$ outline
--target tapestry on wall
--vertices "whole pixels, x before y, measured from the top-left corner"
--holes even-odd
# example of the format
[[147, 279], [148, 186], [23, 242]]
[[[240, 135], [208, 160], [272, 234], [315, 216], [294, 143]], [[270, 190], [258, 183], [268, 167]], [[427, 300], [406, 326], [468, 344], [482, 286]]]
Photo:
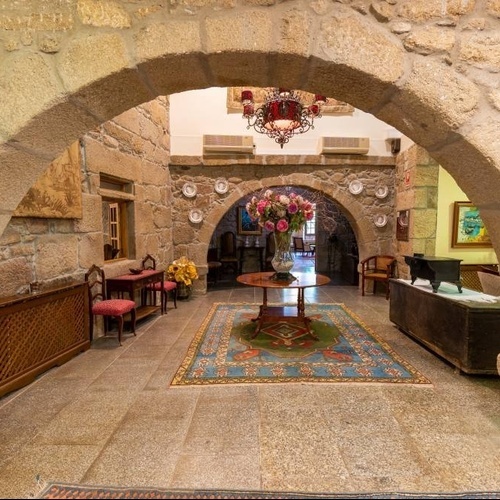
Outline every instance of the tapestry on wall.
[[[255, 105], [256, 107], [264, 104], [266, 92], [270, 89], [266, 88], [250, 87], [229, 87], [227, 93], [227, 107], [228, 113], [242, 113], [243, 107], [241, 101], [241, 92], [244, 90], [251, 90], [253, 94]], [[354, 107], [344, 102], [331, 98], [327, 97], [326, 103], [321, 108], [321, 115], [336, 114], [353, 114], [354, 111]], [[300, 95], [304, 96], [304, 101], [313, 103], [314, 95], [306, 92], [300, 91]]]
[[56, 218], [82, 218], [82, 200], [80, 170], [80, 154], [79, 141], [76, 141], [58, 158], [52, 162], [48, 168], [30, 189], [16, 209], [13, 215], [19, 217]]
[[266, 323], [255, 337], [256, 325], [255, 319], [259, 311], [259, 304], [241, 304], [215, 303], [195, 336], [181, 365], [173, 379], [172, 386], [247, 383], [361, 382], [368, 383], [430, 384], [431, 382], [382, 341], [349, 310], [342, 304], [307, 304], [306, 313], [311, 320], [310, 327], [317, 339], [313, 338], [301, 323], [277, 321]]

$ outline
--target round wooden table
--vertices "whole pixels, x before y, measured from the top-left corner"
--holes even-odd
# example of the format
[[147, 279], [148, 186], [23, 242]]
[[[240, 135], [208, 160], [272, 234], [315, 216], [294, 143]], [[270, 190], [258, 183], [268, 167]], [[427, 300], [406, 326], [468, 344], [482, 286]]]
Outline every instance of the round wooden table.
[[[305, 309], [304, 290], [307, 288], [325, 285], [330, 282], [330, 278], [323, 275], [312, 273], [292, 272], [293, 280], [282, 281], [274, 279], [276, 274], [275, 272], [259, 272], [243, 274], [237, 277], [238, 282], [249, 286], [262, 288], [263, 292], [263, 299], [262, 304], [259, 309], [259, 315], [252, 320], [258, 322], [252, 339], [260, 332], [262, 325], [265, 321], [282, 321], [292, 323], [302, 323], [310, 335], [317, 340], [316, 336], [311, 330], [309, 326], [311, 321], [305, 314]], [[296, 311], [294, 307], [284, 306], [277, 306], [269, 307], [267, 301], [267, 289], [297, 289], [298, 293]]]

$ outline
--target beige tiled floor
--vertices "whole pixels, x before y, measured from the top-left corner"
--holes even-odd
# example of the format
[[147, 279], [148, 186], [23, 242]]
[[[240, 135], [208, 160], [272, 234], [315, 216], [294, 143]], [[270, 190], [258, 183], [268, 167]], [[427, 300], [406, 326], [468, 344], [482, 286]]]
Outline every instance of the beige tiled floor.
[[181, 302], [162, 317], [157, 316], [139, 324], [138, 337], [126, 334], [122, 348], [114, 338], [98, 339], [90, 349], [59, 368], [52, 369], [26, 388], [0, 399], [0, 496], [6, 498], [27, 497], [35, 492], [37, 474], [43, 481], [107, 485], [331, 492], [404, 491], [417, 492], [500, 491], [500, 377], [471, 377], [456, 372], [452, 367], [398, 331], [388, 319], [389, 302], [382, 295], [361, 297], [357, 287], [331, 286], [305, 292], [308, 302], [343, 302], [395, 350], [432, 381], [432, 386], [345, 384], [280, 384], [229, 386], [173, 387], [168, 386], [201, 322], [214, 302], [259, 302], [261, 293], [250, 288], [221, 289]]

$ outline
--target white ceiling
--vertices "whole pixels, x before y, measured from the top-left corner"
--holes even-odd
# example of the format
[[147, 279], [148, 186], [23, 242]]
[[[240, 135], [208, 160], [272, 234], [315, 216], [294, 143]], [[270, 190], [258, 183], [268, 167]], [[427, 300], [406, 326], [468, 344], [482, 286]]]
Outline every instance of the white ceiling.
[[272, 139], [251, 129], [247, 129], [248, 121], [243, 118], [241, 113], [227, 113], [227, 88], [212, 88], [202, 90], [188, 91], [171, 95], [170, 99], [171, 155], [202, 156], [202, 135], [253, 135], [256, 148], [255, 154], [318, 155], [320, 137], [370, 137], [370, 146], [369, 155], [382, 156], [391, 156], [389, 136], [393, 133], [398, 133], [393, 127], [358, 109], [351, 115], [325, 115], [314, 121], [314, 128], [303, 134], [292, 137], [289, 143], [284, 145], [283, 149]]

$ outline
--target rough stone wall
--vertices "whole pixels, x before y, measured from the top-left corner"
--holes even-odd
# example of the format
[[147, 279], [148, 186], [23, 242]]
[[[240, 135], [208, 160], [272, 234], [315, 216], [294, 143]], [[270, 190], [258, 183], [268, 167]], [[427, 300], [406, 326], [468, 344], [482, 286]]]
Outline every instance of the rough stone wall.
[[439, 177], [439, 165], [430, 157], [426, 151], [416, 145], [397, 156], [396, 179], [398, 190], [396, 201], [396, 211], [410, 209], [410, 216], [409, 241], [396, 241], [397, 246], [398, 266], [401, 271], [401, 278], [409, 278], [409, 268], [404, 262], [404, 255], [411, 255], [416, 252], [431, 256], [435, 254], [435, 244], [437, 217], [438, 187]]
[[171, 231], [172, 223], [169, 205], [170, 199], [169, 178], [166, 166], [169, 144], [165, 139], [167, 131], [167, 99], [161, 98], [128, 111], [94, 130], [81, 139], [81, 168], [83, 217], [79, 219], [64, 220], [14, 217], [0, 239], [0, 274], [2, 281], [1, 297], [29, 291], [29, 282], [39, 281], [42, 289], [52, 285], [60, 285], [83, 279], [83, 274], [94, 263], [100, 265], [104, 264], [103, 245], [102, 205], [99, 193], [99, 174], [104, 173], [132, 181], [135, 186], [135, 232], [136, 248], [132, 259], [120, 260], [106, 266], [106, 274], [111, 277], [134, 267], [147, 252], [157, 256], [159, 264], [167, 262], [172, 258]]
[[[0, 3], [0, 209], [0, 230], [3, 234], [15, 207], [49, 162], [82, 135], [137, 105], [158, 96], [195, 88], [248, 84], [260, 86], [283, 84], [331, 95], [373, 114], [403, 132], [421, 146], [450, 173], [470, 199], [479, 206], [498, 254], [500, 247], [500, 225], [498, 193], [500, 188], [500, 90], [497, 83], [500, 66], [500, 0], [289, 0], [172, 0], [167, 2], [124, 0], [5, 0]], [[363, 248], [375, 247], [378, 238], [357, 203], [352, 206]], [[33, 231], [21, 229], [2, 237], [8, 240]], [[283, 180], [274, 172], [265, 182], [278, 185]], [[302, 158], [288, 164], [293, 169], [310, 161]], [[315, 179], [320, 189], [328, 192], [327, 181]], [[336, 189], [333, 194], [346, 206], [350, 204]], [[333, 180], [344, 174], [332, 168]], [[49, 231], [32, 222], [34, 230]], [[244, 189], [252, 190], [252, 182], [246, 181]], [[7, 270], [14, 280], [19, 273]], [[294, 175], [286, 173], [288, 184]], [[254, 186], [263, 185], [258, 178]]]
[[[331, 158], [319, 157], [301, 158], [293, 156], [283, 157], [264, 156], [256, 158], [216, 160], [191, 157], [171, 157], [170, 170], [173, 197], [172, 216], [175, 222], [172, 238], [176, 258], [186, 254], [196, 262], [203, 277], [206, 273], [206, 255], [215, 230], [228, 209], [239, 200], [254, 192], [278, 186], [297, 186], [307, 188], [329, 198], [341, 207], [355, 234], [358, 243], [360, 258], [379, 253], [391, 253], [395, 251], [394, 243], [395, 221], [394, 217], [395, 191], [394, 159], [389, 157]], [[215, 179], [223, 175], [230, 184], [227, 193], [220, 195], [214, 189]], [[185, 182], [193, 182], [197, 187], [197, 196], [187, 199], [181, 191]], [[203, 214], [202, 223], [192, 223], [187, 215], [192, 208], [199, 208]], [[353, 180], [360, 180], [365, 188], [359, 195], [353, 195], [349, 190], [349, 183]], [[326, 262], [328, 250], [326, 241], [317, 244], [317, 259]], [[389, 195], [383, 199], [375, 197], [375, 189], [382, 184], [389, 188]], [[378, 214], [387, 215], [388, 224], [381, 228], [375, 226], [374, 221]], [[204, 279], [195, 283], [195, 292], [205, 291]]]

